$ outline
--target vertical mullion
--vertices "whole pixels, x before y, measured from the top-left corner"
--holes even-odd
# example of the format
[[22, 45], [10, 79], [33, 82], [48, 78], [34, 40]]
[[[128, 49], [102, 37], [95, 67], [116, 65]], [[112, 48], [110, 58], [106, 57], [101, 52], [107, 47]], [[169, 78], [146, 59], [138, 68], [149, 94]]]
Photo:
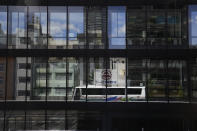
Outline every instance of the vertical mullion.
[[[146, 85], [145, 83], [146, 87], [145, 89], [146, 93], [146, 100], [147, 104], [149, 100], [149, 96], [148, 83], [148, 72], [149, 74], [148, 63], [147, 65], [148, 61], [148, 58], [146, 58], [145, 61], [145, 72], [146, 74], [145, 75], [146, 79], [145, 77], [146, 81]], [[150, 63], [150, 58], [149, 61]], [[143, 61], [142, 60], [142, 62], [143, 62]]]
[[[87, 86], [88, 88], [88, 67], [89, 61], [88, 60], [88, 56], [84, 57], [87, 58], [85, 60], [85, 64], [86, 68], [85, 66], [86, 75], [85, 73], [86, 79], [86, 103], [88, 100], [88, 94], [87, 90], [88, 92]], [[84, 60], [84, 59], [83, 58], [83, 60]]]
[[[89, 7], [87, 5], [86, 9], [86, 13], [85, 11], [86, 15], [86, 30], [85, 28], [86, 32], [86, 49], [89, 49], [89, 45], [88, 32], [88, 11]], [[86, 103], [88, 101], [87, 98], [88, 92], [87, 94], [88, 88], [87, 90], [88, 86], [88, 69], [87, 71], [88, 67], [88, 57], [86, 53], [86, 60], [85, 61], [86, 65], [85, 63], [86, 69], [85, 67], [86, 73], [85, 77], [86, 75]]]
[[46, 64], [46, 84], [45, 91], [46, 89], [45, 94], [45, 130], [48, 129], [47, 124], [47, 98], [48, 94], [47, 96], [48, 92], [48, 86], [47, 88], [48, 84], [48, 79], [47, 81], [48, 77], [48, 45], [49, 39], [48, 41], [49, 37], [49, 34], [48, 36], [49, 32], [49, 11], [48, 7], [49, 9], [48, 4], [48, 0], [47, 1], [47, 57], [45, 57], [46, 61], [45, 60]]
[[[6, 116], [7, 102], [6, 103], [7, 95], [7, 79], [8, 75], [7, 77], [8, 72], [7, 74], [8, 69], [7, 71], [8, 63], [8, 56], [6, 56], [5, 61], [6, 68], [5, 71], [5, 79], [4, 94], [4, 105], [5, 103], [4, 110], [4, 124], [3, 131], [7, 130], [6, 129]], [[8, 31], [9, 27], [8, 29], [9, 22], [8, 24], [9, 16], [9, 7], [7, 2], [7, 38], [6, 36], [7, 41], [6, 39], [7, 51], [8, 51], [8, 38], [9, 40], [8, 35]], [[8, 54], [8, 52], [6, 53]]]
[[66, 9], [66, 19], [67, 17], [66, 22], [66, 49], [68, 49], [68, 46], [69, 42], [68, 44], [69, 40], [68, 41], [69, 37], [69, 34], [68, 36], [69, 32], [69, 6], [67, 4]]
[[164, 66], [166, 68], [165, 72], [166, 71], [167, 78], [166, 83], [166, 87], [165, 85], [166, 90], [165, 94], [167, 99], [168, 104], [169, 102], [169, 65], [168, 67], [169, 63], [169, 58], [167, 58], [164, 62], [166, 63], [166, 67]]
[[128, 52], [127, 54], [128, 50], [128, 39], [127, 41], [128, 33], [127, 29], [128, 23], [128, 8], [126, 5], [126, 24], [125, 22], [126, 26], [125, 29], [126, 27], [126, 51], [125, 49], [126, 55], [126, 59], [125, 57], [126, 61], [125, 59], [125, 67], [126, 65], [125, 69], [126, 67], [125, 74], [125, 80], [126, 84], [125, 82], [125, 88], [126, 102], [128, 102], [127, 85], [128, 87], [127, 83], [128, 71]]
[[191, 100], [192, 86], [191, 88], [192, 84], [191, 86], [191, 81], [190, 77], [191, 79], [190, 75], [191, 77], [191, 72], [190, 72], [192, 68], [190, 61], [189, 57], [188, 59], [187, 57], [187, 65], [186, 63], [187, 67], [187, 86], [186, 86], [188, 90], [187, 89], [188, 93], [188, 97], [187, 95], [188, 99], [188, 100], [191, 104]]
[[[106, 32], [107, 36], [106, 34], [106, 40], [105, 49], [108, 50], [109, 45], [108, 41], [109, 43], [108, 39], [109, 35], [108, 34], [108, 8], [106, 5]], [[102, 58], [104, 59], [104, 66], [106, 74], [107, 72], [107, 61], [108, 57], [106, 56]], [[107, 102], [107, 79], [106, 77], [105, 84], [105, 89], [106, 87], [105, 92], [105, 98], [106, 96], [105, 102]]]
[[[23, 119], [25, 119], [24, 124], [24, 130], [26, 130], [26, 121], [27, 107], [27, 84], [28, 70], [27, 66], [28, 64], [28, 57], [25, 57], [26, 61], [26, 77], [25, 90], [25, 112], [24, 110], [25, 114], [25, 118]], [[26, 29], [27, 27], [27, 35], [26, 33], [27, 37], [26, 35], [27, 41], [27, 48], [25, 49], [28, 49], [29, 42], [29, 38], [28, 35], [29, 37], [28, 33], [28, 29], [29, 15], [29, 6], [27, 6], [26, 10], [27, 8], [27, 18], [26, 23], [27, 21], [26, 27], [27, 25]]]

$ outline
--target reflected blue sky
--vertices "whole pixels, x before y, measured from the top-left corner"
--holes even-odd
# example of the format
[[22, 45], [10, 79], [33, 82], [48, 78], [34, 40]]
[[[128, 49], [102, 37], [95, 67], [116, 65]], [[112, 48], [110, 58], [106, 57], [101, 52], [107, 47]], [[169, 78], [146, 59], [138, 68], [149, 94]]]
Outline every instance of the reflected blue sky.
[[112, 6], [108, 7], [108, 28], [109, 44], [109, 48], [114, 49], [124, 49], [126, 44], [125, 45], [126, 28], [126, 7], [122, 6]]
[[190, 5], [189, 8], [189, 43], [192, 45], [197, 45], [197, 5]]
[[83, 33], [84, 35], [84, 25], [85, 27], [84, 18], [84, 8], [82, 7], [70, 7], [68, 8], [69, 26], [69, 37], [77, 37], [77, 34], [81, 34]]
[[[124, 49], [126, 46], [125, 47], [126, 25], [126, 7], [122, 6], [109, 6], [108, 9], [108, 26], [109, 44], [109, 48], [120, 48]], [[61, 37], [66, 37], [67, 32], [67, 7], [61, 6], [63, 7], [49, 7], [49, 35], [56, 38]], [[27, 17], [27, 7], [20, 7], [10, 6], [9, 9], [9, 19], [10, 23], [9, 32], [19, 37], [23, 37], [26, 35]], [[71, 37], [78, 37], [78, 34], [82, 34], [85, 35], [85, 20], [84, 7], [77, 6], [77, 7], [73, 6], [69, 6], [71, 7], [68, 7], [68, 36]], [[34, 15], [37, 19], [38, 18], [40, 25], [41, 23], [42, 30], [42, 34], [47, 34], [47, 12], [45, 7], [38, 7], [34, 6], [36, 7], [29, 7], [29, 14], [30, 20], [27, 21], [32, 22], [32, 18]], [[6, 9], [3, 13], [1, 10], [0, 17], [0, 21], [1, 27], [4, 32], [6, 32], [7, 28], [7, 14]]]

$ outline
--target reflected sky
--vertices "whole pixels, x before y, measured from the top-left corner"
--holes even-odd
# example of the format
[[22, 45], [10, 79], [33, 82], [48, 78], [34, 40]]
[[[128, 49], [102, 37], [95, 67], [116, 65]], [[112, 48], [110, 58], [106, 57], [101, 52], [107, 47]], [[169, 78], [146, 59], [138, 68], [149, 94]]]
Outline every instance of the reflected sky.
[[126, 15], [125, 10], [126, 12], [126, 7], [122, 6], [111, 6], [109, 7], [108, 8], [108, 28], [109, 44], [109, 48], [112, 49], [124, 49], [126, 44], [125, 45], [126, 28]]
[[[68, 9], [68, 15], [67, 12], [67, 7], [65, 6], [58, 6], [60, 7], [53, 6], [49, 6], [48, 15], [48, 30], [49, 36], [53, 37], [54, 39], [57, 38], [66, 38], [67, 34], [67, 15], [68, 17], [68, 36], [71, 38], [76, 38], [80, 36], [78, 35], [85, 36], [85, 24], [86, 19], [85, 18], [86, 14], [84, 12], [84, 7], [78, 6], [69, 6]], [[126, 26], [126, 7], [122, 6], [109, 6], [108, 9], [108, 26], [109, 44], [109, 48], [125, 48]], [[9, 33], [17, 37], [25, 37], [27, 33], [26, 34], [27, 22], [27, 7], [25, 6], [9, 6]], [[36, 22], [40, 24], [41, 32], [40, 36], [41, 35], [46, 35], [47, 33], [47, 13], [46, 6], [41, 7], [33, 6], [29, 6], [29, 10], [28, 12], [29, 17], [28, 22], [31, 24]], [[4, 33], [6, 33], [7, 27], [7, 16], [6, 7], [7, 6], [3, 7], [0, 6], [0, 20], [1, 28]], [[36, 26], [31, 30], [34, 31], [34, 36], [39, 38], [39, 33], [35, 31]]]
[[189, 40], [191, 45], [197, 45], [197, 5], [190, 5], [189, 8]]

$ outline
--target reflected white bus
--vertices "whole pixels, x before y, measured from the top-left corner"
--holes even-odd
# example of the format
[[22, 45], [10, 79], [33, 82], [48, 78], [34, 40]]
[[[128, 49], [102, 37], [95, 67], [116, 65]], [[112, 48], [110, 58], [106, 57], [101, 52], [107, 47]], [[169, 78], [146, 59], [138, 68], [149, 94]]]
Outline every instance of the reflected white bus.
[[85, 101], [86, 99], [86, 93], [87, 95], [88, 101], [106, 101], [106, 93], [107, 95], [107, 101], [126, 101], [126, 95], [127, 93], [128, 100], [131, 101], [137, 101], [144, 100], [145, 98], [145, 86], [127, 87], [127, 91], [125, 87], [108, 87], [100, 86], [88, 85], [87, 89], [85, 86], [77, 87], [75, 89], [73, 95], [73, 100], [78, 100]]

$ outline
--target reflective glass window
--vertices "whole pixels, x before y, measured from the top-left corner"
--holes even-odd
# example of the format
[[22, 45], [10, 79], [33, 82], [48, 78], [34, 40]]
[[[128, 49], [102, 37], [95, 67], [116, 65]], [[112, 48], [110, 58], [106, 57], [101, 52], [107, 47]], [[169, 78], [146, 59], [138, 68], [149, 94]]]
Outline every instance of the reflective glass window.
[[45, 111], [41, 110], [29, 110], [28, 112], [27, 110], [26, 117], [26, 130], [45, 130], [45, 117], [46, 119], [45, 115]]
[[149, 59], [147, 61], [148, 74], [147, 72], [147, 82], [148, 94], [149, 100], [165, 100], [166, 96], [167, 73], [166, 71], [167, 67], [167, 64], [165, 60]]
[[64, 130], [65, 128], [65, 111], [63, 110], [47, 110], [47, 129], [50, 130]]
[[192, 91], [191, 89], [192, 93], [192, 98], [195, 99], [197, 98], [197, 59], [195, 58], [191, 59], [191, 63], [190, 61], [191, 64], [190, 76], [191, 75], [190, 77], [191, 85]]
[[128, 61], [127, 66], [128, 64], [127, 71], [127, 89], [128, 101], [143, 100], [145, 99], [146, 95], [146, 60], [144, 59], [128, 59]]
[[86, 101], [86, 69], [86, 63], [84, 58], [77, 57], [79, 58], [72, 57], [68, 57], [67, 60], [67, 80], [66, 78], [67, 84], [67, 100], [70, 101]]
[[38, 6], [40, 7], [34, 6], [30, 6], [28, 12], [28, 39], [29, 43], [28, 44], [28, 48], [37, 49], [47, 48], [47, 7], [43, 6]]
[[49, 57], [48, 61], [47, 78], [47, 99], [50, 100], [66, 100], [66, 59], [64, 56], [63, 58], [57, 57]]
[[66, 47], [67, 28], [67, 8], [65, 7], [60, 6], [60, 7], [59, 7], [52, 6], [48, 7], [48, 23], [48, 41], [49, 41], [48, 46], [49, 49], [65, 49]]
[[127, 36], [128, 48], [143, 48], [145, 46], [146, 30], [146, 16], [145, 18], [146, 12], [145, 7], [141, 6], [137, 6], [135, 7], [128, 7], [127, 12], [128, 10], [127, 17]]
[[107, 101], [110, 102], [126, 101], [126, 62], [125, 58], [110, 58], [107, 65], [107, 70], [103, 73], [103, 77], [106, 79], [107, 83]]
[[14, 76], [15, 71], [16, 65], [15, 66], [16, 58], [14, 57], [8, 57], [7, 60], [7, 71], [6, 76], [7, 74], [6, 78], [7, 76], [7, 83], [6, 87], [7, 85], [6, 90], [7, 90], [6, 99], [7, 101], [12, 100], [14, 100], [16, 98], [15, 91], [15, 87], [14, 89], [15, 85], [15, 74]]
[[171, 46], [179, 46], [181, 47], [183, 43], [182, 44], [181, 31], [181, 10], [179, 9], [168, 9], [167, 23], [168, 27], [167, 36], [168, 36], [167, 41], [168, 45]]
[[7, 48], [7, 7], [5, 6], [0, 6], [0, 48]]
[[24, 130], [25, 124], [25, 112], [23, 111], [17, 111], [11, 110], [7, 110], [6, 113], [6, 118], [4, 119], [6, 119], [5, 123], [6, 121], [5, 126], [6, 124], [5, 129], [7, 131], [13, 131], [20, 130]]
[[196, 47], [197, 45], [197, 30], [196, 32], [197, 24], [197, 5], [190, 5], [189, 8], [189, 42], [191, 47]]
[[99, 57], [92, 58], [94, 57], [90, 58], [89, 57], [88, 66], [88, 72], [87, 76], [88, 80], [87, 94], [87, 98], [89, 102], [93, 101], [102, 102], [106, 101], [106, 88], [107, 76], [106, 71], [107, 73], [106, 66], [106, 62], [103, 57]]
[[84, 48], [85, 44], [85, 24], [86, 20], [85, 9], [84, 7], [76, 6], [69, 6], [68, 9], [68, 31], [69, 29], [68, 35], [69, 39], [68, 37], [68, 48], [71, 49], [79, 49]]
[[0, 101], [5, 100], [5, 91], [6, 87], [5, 89], [6, 80], [5, 82], [6, 78], [6, 58], [4, 57], [0, 57], [0, 64], [4, 66], [3, 70], [0, 72], [0, 76], [2, 80], [1, 84], [0, 85]]
[[19, 68], [19, 64], [23, 63], [24, 64], [26, 65], [27, 61], [26, 57], [16, 57], [15, 60], [15, 73], [13, 73], [13, 77], [15, 74], [15, 87], [16, 87], [15, 91], [16, 97], [15, 95], [14, 99], [22, 101], [25, 101], [26, 97], [26, 85], [27, 77], [26, 68], [20, 69]]
[[106, 7], [89, 7], [88, 10], [88, 22], [87, 20], [88, 28], [88, 44], [90, 49], [103, 49], [105, 48], [106, 38], [106, 16], [107, 18], [106, 13]]
[[9, 36], [8, 43], [8, 48], [11, 49], [23, 49], [27, 48], [27, 7], [23, 6], [9, 6], [9, 13], [8, 20], [9, 18], [8, 25], [8, 38]]
[[187, 69], [186, 62], [182, 60], [169, 60], [168, 63], [168, 83], [169, 97], [172, 98], [174, 99], [172, 100], [177, 100], [177, 99], [179, 100], [185, 98], [186, 100], [187, 96]]
[[146, 7], [148, 8], [147, 21], [147, 42], [149, 46], [160, 48], [163, 46], [164, 48], [166, 45], [165, 38], [166, 38], [165, 34], [166, 34], [165, 28], [166, 22], [165, 18], [166, 20], [165, 10], [163, 9], [161, 9], [155, 6], [149, 6], [151, 7]]
[[28, 74], [31, 73], [31, 84], [32, 82], [31, 89], [31, 95], [30, 99], [33, 100], [45, 100], [46, 95], [47, 79], [47, 59], [42, 57], [41, 58], [33, 57], [31, 59], [31, 66], [32, 64], [31, 72], [28, 72]]
[[126, 47], [126, 39], [125, 41], [126, 33], [126, 7], [122, 6], [109, 6], [108, 9], [108, 33], [109, 45], [109, 49], [125, 49]]

